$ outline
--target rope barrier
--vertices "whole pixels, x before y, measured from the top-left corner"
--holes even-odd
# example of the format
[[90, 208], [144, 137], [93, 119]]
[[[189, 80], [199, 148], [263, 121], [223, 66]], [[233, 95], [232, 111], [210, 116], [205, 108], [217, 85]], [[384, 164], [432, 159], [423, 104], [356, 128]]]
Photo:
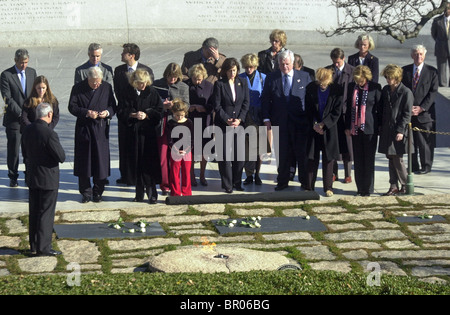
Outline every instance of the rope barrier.
[[411, 129], [413, 130], [413, 131], [426, 133], [442, 135], [450, 135], [450, 132], [441, 132], [428, 130], [424, 130], [417, 127], [415, 127]]

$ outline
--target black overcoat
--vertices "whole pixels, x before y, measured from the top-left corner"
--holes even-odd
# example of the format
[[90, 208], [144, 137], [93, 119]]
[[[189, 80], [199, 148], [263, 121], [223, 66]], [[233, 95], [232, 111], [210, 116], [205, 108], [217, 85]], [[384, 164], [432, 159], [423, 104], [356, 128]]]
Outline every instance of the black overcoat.
[[[115, 113], [116, 102], [113, 93], [112, 86], [108, 83], [104, 81], [95, 91], [91, 89], [87, 79], [73, 86], [68, 107], [70, 113], [77, 117], [75, 129], [74, 172], [74, 176], [85, 177], [94, 177], [100, 179], [106, 179], [110, 174], [109, 122]], [[110, 114], [108, 118], [104, 119], [92, 119], [87, 117], [88, 110], [101, 111], [108, 110]]]

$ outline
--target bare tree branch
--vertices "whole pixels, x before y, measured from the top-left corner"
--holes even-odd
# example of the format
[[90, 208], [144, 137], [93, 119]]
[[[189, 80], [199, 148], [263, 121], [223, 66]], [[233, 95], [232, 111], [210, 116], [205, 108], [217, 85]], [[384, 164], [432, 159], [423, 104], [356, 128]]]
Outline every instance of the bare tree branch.
[[402, 43], [407, 39], [413, 38], [417, 37], [424, 26], [434, 17], [444, 12], [447, 4], [448, 0], [413, 0], [409, 1], [391, 0], [374, 0], [370, 1], [350, 0], [333, 0], [332, 5], [336, 7], [339, 13], [338, 16], [342, 16], [343, 20], [338, 22], [338, 27], [329, 30], [319, 29], [318, 31], [328, 37], [361, 31], [366, 32], [380, 32], [392, 37]]

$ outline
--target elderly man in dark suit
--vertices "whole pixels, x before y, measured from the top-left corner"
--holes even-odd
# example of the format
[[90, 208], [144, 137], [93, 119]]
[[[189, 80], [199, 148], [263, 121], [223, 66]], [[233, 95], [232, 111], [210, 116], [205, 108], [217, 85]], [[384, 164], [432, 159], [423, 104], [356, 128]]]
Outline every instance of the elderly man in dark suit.
[[[133, 43], [127, 43], [122, 46], [123, 50], [121, 56], [123, 64], [115, 68], [114, 73], [114, 90], [117, 100], [117, 109], [118, 113], [124, 110], [124, 106], [125, 102], [124, 98], [128, 87], [129, 87], [129, 75], [138, 69], [144, 70], [148, 72], [153, 83], [154, 81], [154, 74], [151, 68], [139, 62], [140, 58], [140, 50], [139, 46]], [[128, 158], [129, 148], [130, 142], [126, 139], [133, 135], [126, 134], [128, 129], [126, 126], [127, 122], [120, 119], [124, 115], [118, 115], [118, 131], [119, 157], [119, 164], [120, 178], [116, 180], [116, 184], [124, 184], [132, 186], [136, 185], [136, 178], [131, 174], [134, 174], [134, 167], [133, 165], [134, 157]]]
[[43, 103], [38, 106], [36, 111], [37, 115], [37, 120], [33, 123], [25, 128], [22, 139], [23, 143], [23, 155], [26, 159], [26, 182], [29, 189], [29, 240], [31, 253], [35, 253], [39, 256], [52, 256], [61, 254], [61, 252], [52, 249], [51, 245], [55, 211], [59, 186], [59, 163], [65, 162], [65, 153], [59, 141], [58, 135], [49, 126], [52, 120], [53, 110], [51, 104]]
[[206, 80], [214, 84], [220, 78], [220, 74], [222, 65], [226, 58], [227, 57], [219, 52], [219, 43], [217, 39], [211, 37], [204, 40], [201, 48], [195, 51], [187, 52], [184, 56], [183, 62], [181, 67], [184, 78], [182, 79], [187, 81], [188, 77], [188, 72], [191, 67], [196, 64], [203, 64], [207, 71], [208, 76]]
[[447, 66], [450, 66], [450, 3], [447, 3], [445, 9], [444, 14], [439, 16], [434, 19], [432, 25], [431, 30], [431, 34], [435, 42], [435, 53], [437, 64], [437, 68], [439, 75], [439, 86], [443, 87], [447, 86], [448, 81], [447, 76]]
[[86, 79], [89, 68], [96, 66], [100, 67], [100, 68], [104, 74], [104, 81], [108, 82], [109, 84], [113, 85], [113, 71], [111, 67], [105, 63], [101, 62], [102, 55], [103, 53], [103, 49], [101, 45], [96, 43], [91, 43], [88, 48], [88, 54], [89, 60], [84, 64], [76, 68], [75, 73], [74, 85]]
[[3, 126], [6, 127], [7, 143], [7, 154], [8, 176], [10, 179], [10, 187], [18, 187], [18, 182], [19, 150], [21, 141], [20, 124], [20, 119], [22, 112], [22, 108], [25, 101], [30, 95], [32, 91], [34, 81], [36, 78], [36, 72], [33, 68], [28, 67], [29, 57], [28, 51], [24, 49], [18, 49], [15, 54], [15, 65], [1, 73], [1, 93], [6, 105], [6, 111], [3, 120]]
[[[425, 64], [425, 59], [427, 51], [423, 45], [415, 45], [411, 51], [411, 56], [415, 63], [403, 67], [403, 83], [406, 87], [410, 88], [414, 95], [414, 101], [411, 120], [412, 128], [417, 127], [422, 130], [431, 131], [435, 130], [435, 98], [437, 94], [439, 85], [438, 80], [438, 74], [437, 69], [429, 65]], [[413, 132], [414, 146], [414, 152], [412, 156], [412, 171], [419, 175], [429, 173], [432, 168], [434, 154], [435, 140], [435, 135], [425, 132]], [[418, 153], [420, 157], [420, 166], [419, 163]]]
[[[279, 128], [279, 149], [277, 153], [278, 170], [277, 185], [275, 190], [282, 190], [288, 187], [290, 176], [290, 159], [292, 151], [298, 164], [299, 180], [303, 187], [305, 187], [307, 158], [306, 153], [307, 137], [309, 132], [308, 127], [309, 126], [305, 110], [305, 96], [306, 86], [311, 82], [311, 78], [307, 72], [296, 70], [294, 68], [294, 53], [288, 49], [279, 54], [278, 58], [279, 70], [271, 73], [267, 76], [264, 88], [262, 94], [262, 112], [264, 123], [270, 131], [273, 125]], [[274, 132], [275, 140], [276, 140], [276, 132]]]
[[[99, 67], [92, 67], [89, 70], [87, 79], [73, 86], [70, 97], [68, 106], [69, 112], [77, 118], [75, 128], [74, 173], [79, 179], [79, 191], [82, 195], [82, 203], [90, 202], [91, 198], [94, 202], [101, 202], [107, 178], [110, 174], [109, 128], [109, 121], [114, 116], [116, 104], [113, 92], [111, 85], [104, 81], [102, 81], [103, 75]], [[93, 187], [90, 182], [91, 176], [93, 179]]]

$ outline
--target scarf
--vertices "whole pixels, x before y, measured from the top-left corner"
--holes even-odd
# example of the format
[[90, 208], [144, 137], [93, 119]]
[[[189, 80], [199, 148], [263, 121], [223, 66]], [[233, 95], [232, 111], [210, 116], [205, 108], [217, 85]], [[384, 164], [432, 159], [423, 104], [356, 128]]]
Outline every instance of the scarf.
[[353, 94], [352, 107], [352, 126], [351, 135], [358, 135], [358, 129], [364, 132], [365, 127], [365, 122], [366, 106], [368, 95], [368, 83], [366, 83], [363, 88], [361, 103], [359, 100], [359, 93], [360, 87], [357, 85], [355, 86]]

